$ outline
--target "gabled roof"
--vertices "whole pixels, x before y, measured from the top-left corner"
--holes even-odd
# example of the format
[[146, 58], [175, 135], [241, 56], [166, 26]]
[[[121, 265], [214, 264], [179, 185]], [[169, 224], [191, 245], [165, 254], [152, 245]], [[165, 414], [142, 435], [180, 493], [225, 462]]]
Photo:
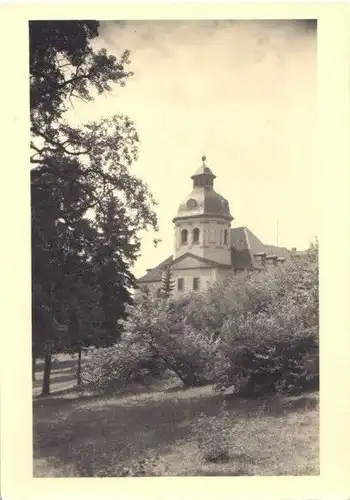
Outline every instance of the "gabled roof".
[[242, 269], [260, 267], [255, 258], [254, 255], [260, 253], [264, 253], [267, 255], [276, 255], [277, 257], [288, 258], [290, 255], [290, 251], [286, 248], [263, 244], [247, 227], [241, 227], [237, 228], [231, 229], [231, 255], [232, 265], [234, 269]]
[[219, 263], [215, 261], [198, 256], [189, 252], [187, 252], [176, 259], [170, 256], [159, 264], [159, 265], [152, 269], [148, 269], [146, 274], [136, 281], [143, 283], [152, 282], [160, 282], [162, 278], [162, 273], [165, 268], [174, 264], [182, 260], [187, 257], [191, 257], [197, 260], [206, 264], [211, 267], [228, 267], [227, 265]]
[[[163, 261], [157, 266], [155, 267], [158, 269], [165, 269], [174, 259], [173, 260], [173, 255], [171, 255]], [[148, 268], [147, 272], [149, 270]]]
[[147, 269], [147, 273], [136, 281], [146, 283], [149, 282], [160, 282], [162, 277], [162, 272], [173, 260], [173, 256], [171, 255], [154, 268], [150, 269]]
[[216, 261], [198, 256], [190, 252], [186, 252], [171, 262], [170, 267], [176, 263], [188, 257], [190, 257], [211, 267], [230, 267], [229, 265], [223, 264]]
[[267, 256], [268, 255], [275, 255], [278, 257], [283, 257], [288, 258], [290, 255], [290, 251], [285, 247], [280, 247], [273, 245], [268, 245], [264, 244], [247, 228], [245, 228], [246, 233], [249, 241], [250, 248], [253, 254], [261, 252], [265, 252]]
[[[260, 266], [254, 254], [263, 253], [267, 255], [274, 255], [280, 258], [288, 259], [291, 255], [291, 251], [284, 247], [279, 247], [272, 245], [265, 245], [246, 227], [231, 228], [231, 260], [232, 268], [236, 270], [259, 268]], [[227, 267], [227, 266], [211, 260], [200, 257], [188, 252], [174, 260], [172, 255], [163, 261], [157, 266], [151, 269], [148, 269], [146, 274], [137, 280], [139, 283], [156, 282], [160, 282], [162, 277], [162, 272], [166, 267], [175, 263], [184, 258], [189, 256], [207, 264], [211, 267]]]

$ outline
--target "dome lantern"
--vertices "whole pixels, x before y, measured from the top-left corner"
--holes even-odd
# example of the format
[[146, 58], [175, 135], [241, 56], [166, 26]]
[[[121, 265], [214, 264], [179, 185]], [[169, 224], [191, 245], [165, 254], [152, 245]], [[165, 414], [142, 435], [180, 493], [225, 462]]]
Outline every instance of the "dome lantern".
[[217, 217], [225, 220], [232, 221], [233, 219], [230, 213], [229, 205], [226, 199], [214, 191], [213, 186], [213, 182], [216, 177], [210, 168], [206, 164], [206, 158], [203, 154], [202, 159], [202, 164], [191, 177], [193, 181], [193, 190], [180, 205], [176, 216], [173, 220], [173, 222], [194, 217]]
[[202, 157], [202, 164], [197, 170], [194, 175], [190, 176], [193, 181], [193, 188], [204, 188], [213, 189], [213, 180], [217, 177], [213, 173], [210, 168], [206, 166], [205, 162], [207, 157], [204, 154]]

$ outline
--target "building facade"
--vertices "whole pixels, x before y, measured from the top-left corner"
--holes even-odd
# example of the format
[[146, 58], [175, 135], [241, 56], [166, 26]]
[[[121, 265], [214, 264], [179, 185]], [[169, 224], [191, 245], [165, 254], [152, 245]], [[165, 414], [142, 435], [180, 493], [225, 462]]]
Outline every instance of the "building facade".
[[169, 267], [175, 286], [174, 294], [178, 296], [186, 292], [203, 290], [234, 272], [247, 270], [262, 269], [270, 265], [279, 265], [290, 256], [290, 251], [285, 248], [263, 244], [247, 227], [232, 228], [232, 217], [228, 201], [214, 190], [214, 181], [216, 177], [206, 163], [206, 159], [203, 155], [202, 164], [192, 176], [192, 190], [179, 206], [177, 213], [173, 220], [174, 228], [174, 253], [155, 267], [147, 270], [146, 274], [137, 281], [139, 288], [146, 292], [157, 293], [160, 289], [165, 270]]

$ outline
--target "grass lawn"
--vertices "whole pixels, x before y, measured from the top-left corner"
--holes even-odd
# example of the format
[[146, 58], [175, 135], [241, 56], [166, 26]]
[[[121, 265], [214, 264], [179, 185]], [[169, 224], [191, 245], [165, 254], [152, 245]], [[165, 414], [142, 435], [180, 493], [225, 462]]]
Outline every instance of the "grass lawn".
[[[40, 373], [34, 387], [34, 477], [64, 477], [119, 476], [124, 467], [131, 469], [138, 475], [142, 474], [142, 465], [137, 462], [146, 459], [146, 474], [172, 476], [219, 475], [227, 476], [248, 475], [319, 475], [319, 439], [318, 394], [311, 393], [296, 397], [273, 397], [262, 400], [246, 400], [234, 397], [226, 398], [229, 418], [223, 427], [219, 412], [225, 397], [217, 394], [209, 387], [184, 390], [180, 387], [169, 389], [158, 387], [136, 394], [122, 395], [105, 398], [90, 396], [77, 397], [73, 389], [76, 361], [67, 358], [56, 363], [53, 372], [52, 396], [47, 398], [37, 398], [40, 382]], [[229, 455], [227, 461], [211, 463], [204, 458], [206, 447], [221, 446], [220, 434], [224, 427]], [[203, 434], [203, 428], [199, 418], [202, 412], [215, 427]], [[204, 445], [200, 446], [203, 435], [205, 439]]]

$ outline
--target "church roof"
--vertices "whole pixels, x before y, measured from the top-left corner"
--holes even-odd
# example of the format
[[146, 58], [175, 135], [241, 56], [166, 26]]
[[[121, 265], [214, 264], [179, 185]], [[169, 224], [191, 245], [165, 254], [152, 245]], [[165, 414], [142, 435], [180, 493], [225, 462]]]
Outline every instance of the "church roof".
[[214, 191], [214, 189], [196, 188], [183, 200], [178, 209], [177, 215], [174, 220], [182, 218], [197, 216], [211, 216], [220, 217], [231, 220], [233, 219], [230, 213], [229, 205], [226, 199], [222, 196]]
[[207, 265], [207, 267], [222, 267], [226, 268], [231, 266], [228, 264], [223, 264], [213, 260], [196, 255], [190, 252], [187, 252], [174, 259], [171, 261], [170, 266], [174, 265], [174, 264], [186, 259], [187, 257], [191, 257], [195, 259], [197, 261], [203, 263]]
[[[272, 245], [267, 245], [263, 243], [246, 227], [231, 228], [231, 265], [234, 270], [261, 268], [255, 254], [261, 253], [265, 253], [267, 256], [274, 255], [280, 258], [288, 259], [291, 253], [291, 251], [284, 247], [280, 247]], [[147, 272], [144, 276], [137, 280], [139, 283], [156, 282], [160, 282], [162, 277], [162, 272], [167, 266], [173, 262], [173, 256], [171, 255], [154, 268], [147, 270]], [[214, 268], [215, 263], [214, 261], [208, 261], [208, 265], [210, 262]], [[222, 265], [217, 262], [217, 266], [220, 267]]]
[[147, 273], [136, 281], [141, 282], [145, 282], [143, 283], [152, 282], [156, 282], [161, 281], [162, 276], [162, 272], [173, 260], [173, 255], [171, 255], [154, 268], [150, 269], [147, 269]]
[[193, 188], [191, 192], [182, 202], [179, 206], [176, 217], [172, 220], [174, 222], [179, 219], [204, 216], [212, 216], [221, 218], [232, 221], [233, 218], [230, 213], [229, 204], [227, 200], [213, 189], [213, 181], [216, 177], [210, 168], [205, 164], [206, 158], [204, 155], [202, 158], [202, 164], [191, 177], [193, 180]]
[[255, 255], [259, 253], [263, 253], [267, 256], [271, 255], [275, 255], [278, 257], [287, 259], [290, 255], [290, 252], [287, 248], [263, 244], [247, 227], [240, 227], [231, 229], [231, 260], [233, 268], [237, 270], [242, 269], [260, 267]]
[[214, 178], [216, 177], [213, 173], [211, 169], [203, 164], [203, 165], [198, 168], [195, 173], [191, 178], [201, 175], [209, 175]]

